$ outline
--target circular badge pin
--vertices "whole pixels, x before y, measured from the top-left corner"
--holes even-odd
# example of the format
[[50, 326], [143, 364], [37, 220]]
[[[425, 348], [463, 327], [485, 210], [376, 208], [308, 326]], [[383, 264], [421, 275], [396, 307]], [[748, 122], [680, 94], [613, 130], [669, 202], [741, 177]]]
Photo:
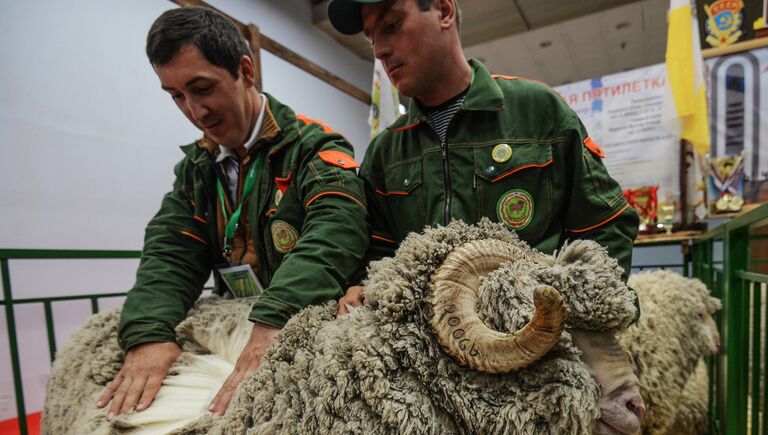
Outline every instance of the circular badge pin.
[[492, 151], [492, 159], [498, 163], [503, 163], [507, 161], [511, 158], [512, 154], [512, 149], [507, 143], [503, 143], [495, 146]]
[[274, 203], [275, 207], [279, 206], [279, 204], [281, 201], [283, 197], [283, 195], [282, 191], [278, 190], [275, 192], [275, 196]]
[[521, 230], [527, 227], [530, 223], [533, 217], [534, 205], [533, 199], [527, 191], [520, 189], [515, 189], [507, 192], [500, 198], [497, 204], [497, 215], [500, 221], [510, 228], [516, 230]]
[[299, 235], [295, 228], [289, 224], [283, 221], [278, 220], [272, 223], [271, 228], [273, 243], [277, 251], [283, 254], [289, 253], [295, 246], [298, 240]]

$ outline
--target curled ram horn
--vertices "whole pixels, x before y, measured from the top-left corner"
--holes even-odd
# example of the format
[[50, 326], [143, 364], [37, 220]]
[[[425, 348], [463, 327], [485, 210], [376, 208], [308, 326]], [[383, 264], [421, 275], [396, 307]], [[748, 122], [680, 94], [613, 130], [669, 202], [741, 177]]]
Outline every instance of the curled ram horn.
[[515, 333], [505, 333], [489, 329], [479, 317], [475, 308], [481, 279], [504, 263], [518, 261], [525, 255], [520, 249], [506, 242], [488, 239], [469, 242], [452, 251], [432, 276], [429, 295], [426, 299], [427, 318], [444, 350], [463, 364], [474, 370], [492, 373], [508, 373], [531, 365], [549, 351], [559, 339], [567, 317], [566, 309], [562, 296], [553, 287], [542, 285], [534, 290], [535, 314], [529, 323]]

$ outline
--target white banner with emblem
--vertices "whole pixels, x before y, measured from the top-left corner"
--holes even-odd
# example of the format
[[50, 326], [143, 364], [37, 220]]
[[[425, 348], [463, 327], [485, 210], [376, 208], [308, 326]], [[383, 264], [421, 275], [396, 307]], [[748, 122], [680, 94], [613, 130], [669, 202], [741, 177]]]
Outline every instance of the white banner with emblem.
[[559, 86], [555, 88], [578, 114], [591, 137], [601, 145], [606, 155], [604, 162], [611, 176], [617, 180], [623, 189], [659, 185], [658, 197], [661, 202], [668, 194], [678, 199], [680, 192], [679, 138], [662, 129], [662, 107], [665, 91], [668, 85], [665, 64], [658, 64], [647, 67]]
[[744, 191], [746, 202], [757, 202], [766, 200], [764, 192], [761, 199], [760, 191], [765, 189], [765, 184], [768, 180], [768, 48], [761, 48], [706, 60], [709, 78], [709, 99], [711, 142], [711, 154], [715, 157], [743, 153], [745, 182]]

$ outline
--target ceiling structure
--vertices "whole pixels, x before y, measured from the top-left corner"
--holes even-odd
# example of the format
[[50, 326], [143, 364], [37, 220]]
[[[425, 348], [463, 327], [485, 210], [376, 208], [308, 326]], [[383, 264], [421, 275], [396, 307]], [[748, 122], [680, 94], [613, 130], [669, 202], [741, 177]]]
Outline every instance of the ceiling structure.
[[[552, 0], [461, 0], [462, 20], [462, 42], [467, 56], [482, 59], [493, 73], [517, 75], [542, 81], [554, 86], [663, 62], [666, 40], [666, 15], [669, 0], [582, 0], [574, 1]], [[362, 35], [342, 36], [333, 30], [327, 18], [327, 0], [313, 0], [313, 23], [364, 59], [372, 59], [372, 48]]]

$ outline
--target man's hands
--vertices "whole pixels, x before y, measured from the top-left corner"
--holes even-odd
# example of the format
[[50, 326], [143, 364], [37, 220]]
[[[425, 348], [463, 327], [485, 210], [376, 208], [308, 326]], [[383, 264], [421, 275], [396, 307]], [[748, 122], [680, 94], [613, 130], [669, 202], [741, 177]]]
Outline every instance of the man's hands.
[[226, 410], [239, 384], [249, 373], [258, 369], [262, 358], [267, 349], [273, 342], [277, 333], [279, 332], [279, 328], [269, 325], [256, 322], [253, 327], [251, 335], [248, 341], [242, 351], [238, 359], [234, 370], [227, 379], [210, 405], [208, 409], [213, 413], [215, 417], [222, 416]]
[[342, 316], [348, 314], [349, 310], [348, 311], [347, 306], [354, 307], [360, 307], [364, 305], [365, 301], [363, 293], [365, 287], [361, 286], [353, 286], [348, 289], [346, 294], [341, 298], [338, 303], [338, 307], [337, 318]]
[[181, 353], [181, 349], [175, 342], [153, 342], [138, 345], [129, 350], [124, 361], [122, 368], [100, 396], [97, 407], [102, 408], [112, 401], [107, 415], [108, 418], [131, 411], [135, 406], [137, 411], [143, 411], [151, 405], [170, 367]]

